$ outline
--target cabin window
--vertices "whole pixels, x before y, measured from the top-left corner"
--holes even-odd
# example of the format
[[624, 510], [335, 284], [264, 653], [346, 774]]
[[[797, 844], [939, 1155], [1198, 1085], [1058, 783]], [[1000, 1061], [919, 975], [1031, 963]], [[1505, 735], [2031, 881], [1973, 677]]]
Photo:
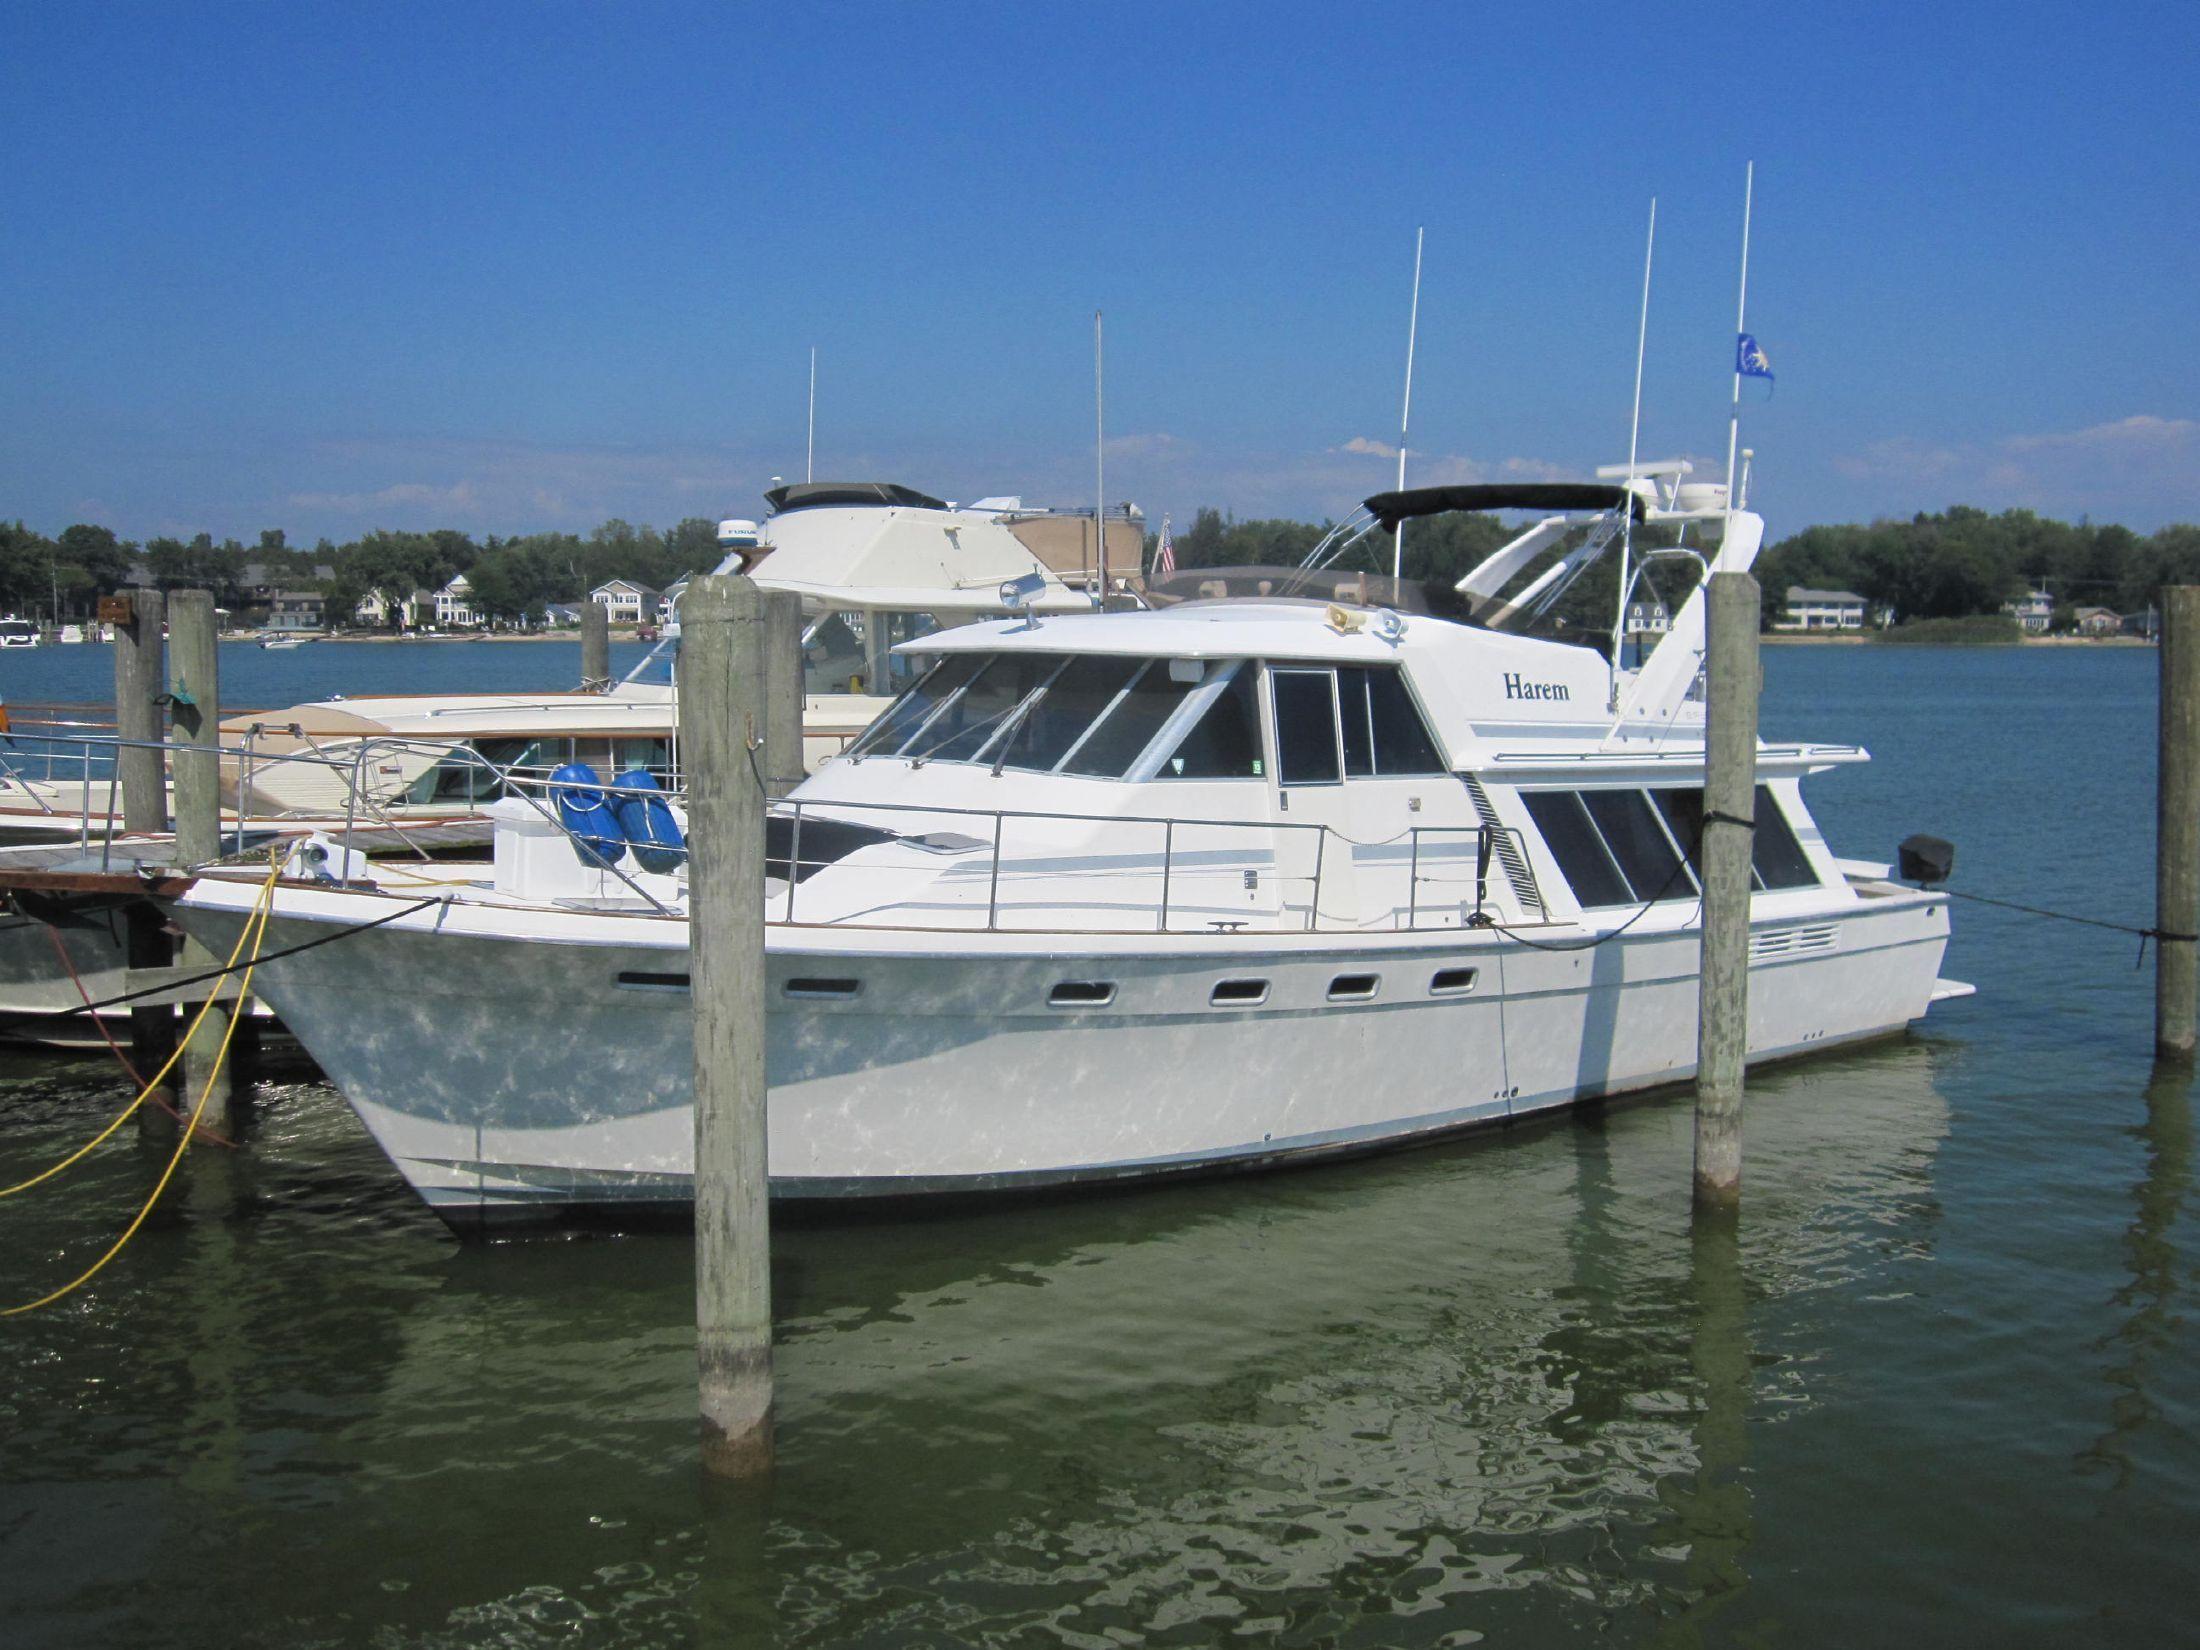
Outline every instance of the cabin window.
[[1356, 778], [1439, 774], [1447, 771], [1400, 671], [1393, 667], [1339, 667], [1337, 671], [1345, 773]]
[[852, 756], [893, 754], [975, 676], [986, 658], [975, 654], [952, 654], [940, 660], [896, 700], [849, 749]]
[[[1752, 853], [1752, 887], [1756, 889], [1782, 889], [1818, 885], [1819, 878], [1768, 787], [1760, 785], [1755, 790], [1753, 813], [1755, 825]], [[1700, 788], [1656, 790], [1650, 793], [1674, 839], [1687, 849], [1690, 865], [1698, 869], [1703, 806]]]
[[1582, 801], [1611, 855], [1630, 884], [1637, 902], [1659, 899], [1690, 899], [1698, 892], [1696, 883], [1643, 792], [1631, 791], [1584, 791]]
[[1325, 669], [1271, 669], [1270, 677], [1277, 736], [1278, 780], [1284, 786], [1339, 783], [1343, 767], [1337, 735], [1335, 672]]
[[1760, 785], [1755, 789], [1753, 817], [1755, 822], [1752, 860], [1756, 878], [1766, 889], [1783, 889], [1817, 885], [1819, 878], [1768, 786]]
[[1057, 771], [1086, 777], [1121, 778], [1133, 765], [1198, 681], [1177, 681], [1166, 659], [1147, 660], [1124, 691], [1118, 695], [1088, 736], [1070, 752]]
[[1262, 777], [1264, 768], [1252, 666], [1241, 665], [1229, 682], [1156, 771], [1157, 779], [1238, 779]]
[[1571, 792], [1529, 792], [1522, 798], [1572, 891], [1583, 908], [1624, 905], [1634, 902], [1629, 886], [1612, 859], [1579, 796]]

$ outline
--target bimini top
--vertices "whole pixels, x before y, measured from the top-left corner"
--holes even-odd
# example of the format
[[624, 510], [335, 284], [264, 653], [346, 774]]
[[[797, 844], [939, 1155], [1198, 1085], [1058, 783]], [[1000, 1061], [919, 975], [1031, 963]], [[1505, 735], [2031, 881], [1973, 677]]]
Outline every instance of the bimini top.
[[1567, 510], [1613, 510], [1630, 503], [1638, 520], [1642, 519], [1642, 498], [1625, 486], [1586, 483], [1523, 483], [1519, 484], [1464, 484], [1382, 492], [1365, 499], [1364, 506], [1389, 531], [1401, 520], [1456, 511], [1486, 511], [1506, 509]]
[[767, 490], [763, 496], [776, 514], [827, 506], [900, 506], [933, 509], [947, 509], [945, 501], [897, 484], [872, 482], [809, 482], [785, 485]]

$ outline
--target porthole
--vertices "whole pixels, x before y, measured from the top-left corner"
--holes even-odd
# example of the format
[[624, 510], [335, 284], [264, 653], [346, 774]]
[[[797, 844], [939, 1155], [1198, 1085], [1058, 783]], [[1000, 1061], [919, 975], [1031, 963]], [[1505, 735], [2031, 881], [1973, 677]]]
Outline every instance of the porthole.
[[1479, 971], [1472, 967], [1438, 969], [1431, 977], [1429, 991], [1432, 996], [1462, 995], [1474, 991]]
[[629, 990], [686, 993], [691, 989], [691, 978], [688, 973], [633, 971], [621, 971], [616, 976], [617, 987]]
[[1213, 987], [1210, 998], [1211, 1006], [1227, 1008], [1244, 1008], [1262, 1005], [1267, 1000], [1271, 983], [1264, 979], [1234, 979], [1221, 981]]
[[861, 980], [852, 978], [824, 977], [788, 978], [783, 988], [783, 994], [789, 998], [820, 1000], [851, 1000], [861, 992]]
[[1360, 1001], [1370, 1000], [1377, 995], [1381, 978], [1374, 974], [1348, 974], [1334, 977], [1330, 983], [1328, 997], [1331, 1002]]
[[1048, 999], [1049, 1006], [1071, 1008], [1088, 1008], [1106, 1006], [1113, 1001], [1116, 988], [1113, 982], [1072, 981], [1055, 984]]

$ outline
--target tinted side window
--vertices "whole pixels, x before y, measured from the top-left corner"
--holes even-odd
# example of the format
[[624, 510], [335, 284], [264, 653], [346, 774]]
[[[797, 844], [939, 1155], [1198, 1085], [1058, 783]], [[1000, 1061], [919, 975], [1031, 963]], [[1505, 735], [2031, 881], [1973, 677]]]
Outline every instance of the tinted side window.
[[1766, 889], [1780, 889], [1817, 885], [1818, 879], [1806, 855], [1767, 786], [1759, 785], [1755, 792], [1753, 813], [1755, 824], [1752, 860], [1755, 873]]
[[1330, 670], [1285, 670], [1271, 671], [1272, 692], [1278, 739], [1278, 775], [1281, 785], [1335, 783], [1341, 779], [1336, 729], [1334, 675]]
[[1637, 901], [1694, 898], [1697, 888], [1641, 791], [1586, 791], [1582, 800], [1610, 852], [1625, 875]]
[[1686, 856], [1692, 869], [1700, 869], [1700, 853], [1703, 809], [1701, 789], [1662, 789], [1649, 793], [1673, 838]]
[[1157, 778], [1244, 778], [1261, 776], [1264, 770], [1254, 688], [1254, 669], [1249, 663], [1241, 666], [1232, 680], [1156, 772]]
[[1440, 774], [1448, 771], [1400, 672], [1396, 668], [1366, 671], [1370, 716], [1373, 729], [1377, 772], [1384, 775]]
[[1579, 797], [1571, 792], [1530, 792], [1523, 795], [1524, 802], [1577, 899], [1584, 908], [1633, 904], [1628, 884], [1612, 860]]

